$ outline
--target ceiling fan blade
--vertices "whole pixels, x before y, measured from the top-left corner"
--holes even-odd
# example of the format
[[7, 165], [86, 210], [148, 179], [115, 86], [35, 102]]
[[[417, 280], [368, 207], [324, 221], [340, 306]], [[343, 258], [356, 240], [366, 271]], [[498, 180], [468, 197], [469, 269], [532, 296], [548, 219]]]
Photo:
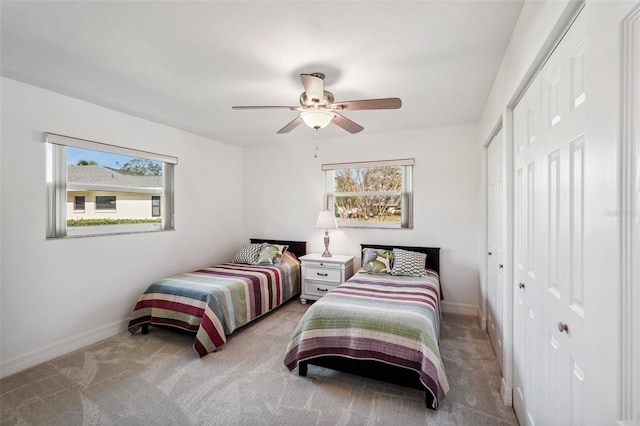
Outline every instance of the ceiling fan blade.
[[324, 96], [324, 75], [317, 73], [312, 74], [300, 74], [300, 76], [307, 98], [310, 102], [317, 103], [322, 103]]
[[364, 128], [358, 124], [349, 119], [342, 115], [334, 112], [335, 115], [332, 122], [352, 134], [357, 133], [363, 130]]
[[232, 109], [239, 109], [237, 110], [243, 109], [247, 110], [256, 109], [281, 109], [296, 110], [300, 110], [302, 109], [298, 106], [232, 106]]
[[297, 118], [293, 120], [277, 132], [279, 134], [287, 133], [294, 129], [295, 128], [303, 122], [302, 118], [299, 116]]
[[342, 110], [363, 110], [386, 109], [399, 109], [402, 105], [402, 101], [398, 98], [383, 98], [379, 99], [374, 99], [350, 101], [334, 102], [333, 107]]

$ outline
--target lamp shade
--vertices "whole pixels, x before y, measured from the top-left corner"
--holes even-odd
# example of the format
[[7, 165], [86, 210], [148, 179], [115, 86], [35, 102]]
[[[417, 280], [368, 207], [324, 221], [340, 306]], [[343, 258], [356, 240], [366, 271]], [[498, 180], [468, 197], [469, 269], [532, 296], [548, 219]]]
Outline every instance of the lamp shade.
[[331, 121], [334, 117], [334, 114], [331, 112], [323, 109], [313, 108], [302, 112], [300, 116], [303, 120], [307, 126], [317, 130], [326, 127]]
[[329, 229], [337, 229], [337, 224], [333, 211], [324, 210], [319, 213], [316, 224], [316, 228]]

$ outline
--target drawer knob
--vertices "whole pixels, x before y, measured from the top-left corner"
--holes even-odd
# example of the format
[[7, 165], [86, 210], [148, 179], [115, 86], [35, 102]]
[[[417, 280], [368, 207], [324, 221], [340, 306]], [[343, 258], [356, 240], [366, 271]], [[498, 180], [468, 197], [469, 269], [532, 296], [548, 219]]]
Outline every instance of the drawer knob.
[[317, 290], [320, 291], [327, 292], [328, 290], [327, 288], [323, 288], [317, 287]]
[[519, 284], [519, 288], [522, 289], [526, 288], [525, 287], [525, 283], [521, 282]]
[[317, 275], [320, 276], [324, 276], [324, 277], [328, 276], [328, 273], [323, 273], [317, 272]]

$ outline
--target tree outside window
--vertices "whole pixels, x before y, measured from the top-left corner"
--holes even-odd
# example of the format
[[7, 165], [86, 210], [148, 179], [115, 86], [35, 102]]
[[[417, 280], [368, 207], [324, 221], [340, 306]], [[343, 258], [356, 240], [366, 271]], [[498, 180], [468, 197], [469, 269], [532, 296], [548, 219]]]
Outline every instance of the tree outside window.
[[412, 227], [412, 215], [411, 170], [414, 160], [396, 160], [380, 162], [330, 164], [322, 165], [326, 175], [326, 197], [328, 210], [333, 210], [340, 227], [355, 227], [406, 228]]

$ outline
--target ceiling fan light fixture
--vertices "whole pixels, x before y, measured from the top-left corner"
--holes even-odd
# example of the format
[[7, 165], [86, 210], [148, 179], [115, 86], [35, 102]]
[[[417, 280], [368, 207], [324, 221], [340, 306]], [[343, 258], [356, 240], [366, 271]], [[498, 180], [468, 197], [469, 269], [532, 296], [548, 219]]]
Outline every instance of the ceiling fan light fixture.
[[331, 112], [323, 109], [314, 108], [303, 111], [300, 116], [307, 126], [317, 130], [325, 127], [331, 122], [335, 115]]

